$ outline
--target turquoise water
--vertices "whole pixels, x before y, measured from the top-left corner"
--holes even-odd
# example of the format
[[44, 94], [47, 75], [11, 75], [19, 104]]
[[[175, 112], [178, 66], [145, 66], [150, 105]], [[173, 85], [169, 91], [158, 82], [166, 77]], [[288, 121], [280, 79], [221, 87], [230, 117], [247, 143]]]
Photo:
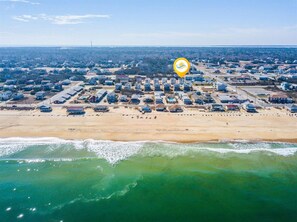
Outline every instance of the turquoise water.
[[275, 143], [259, 143], [237, 142], [194, 144], [181, 144], [157, 142], [142, 142], [128, 143], [90, 140], [82, 141], [69, 141], [51, 138], [33, 139], [11, 138], [9, 139], [0, 139], [0, 221], [142, 221], [282, 221], [296, 221], [297, 215], [297, 144]]

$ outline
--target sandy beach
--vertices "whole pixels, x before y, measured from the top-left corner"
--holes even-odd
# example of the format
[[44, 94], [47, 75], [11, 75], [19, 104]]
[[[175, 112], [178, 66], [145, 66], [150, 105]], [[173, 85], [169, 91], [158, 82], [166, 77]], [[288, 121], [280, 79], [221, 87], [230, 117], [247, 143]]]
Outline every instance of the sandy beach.
[[66, 116], [66, 109], [56, 108], [50, 113], [41, 113], [37, 110], [31, 111], [0, 111], [0, 137], [55, 137], [67, 139], [88, 139], [122, 141], [156, 141], [158, 140], [180, 142], [203, 142], [208, 141], [241, 140], [297, 142], [297, 116], [289, 113], [287, 111], [274, 109], [270, 110], [262, 110], [258, 113], [254, 114], [250, 114], [242, 112], [220, 113], [201, 112], [188, 110], [182, 113], [159, 113], [155, 112], [148, 114], [142, 114], [136, 110], [124, 108], [113, 109], [108, 113], [96, 113], [87, 108], [85, 116]]

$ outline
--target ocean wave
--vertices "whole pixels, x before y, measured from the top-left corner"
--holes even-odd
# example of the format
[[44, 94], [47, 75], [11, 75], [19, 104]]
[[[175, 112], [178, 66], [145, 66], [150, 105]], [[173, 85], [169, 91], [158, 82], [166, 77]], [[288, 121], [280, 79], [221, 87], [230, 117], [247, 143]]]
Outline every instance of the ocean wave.
[[[160, 141], [151, 142], [147, 141], [133, 142], [126, 142], [104, 141], [90, 139], [86, 140], [67, 140], [56, 138], [47, 137], [43, 138], [6, 138], [0, 139], [0, 156], [2, 159], [9, 159], [13, 155], [32, 148], [30, 158], [22, 158], [22, 155], [14, 158], [26, 161], [30, 163], [38, 163], [44, 161], [70, 161], [79, 159], [94, 158], [104, 159], [111, 164], [115, 164], [130, 157], [137, 155], [144, 157], [149, 156], [165, 156], [170, 158], [203, 152], [214, 152], [224, 154], [230, 153], [247, 154], [258, 152], [262, 152], [270, 154], [274, 154], [284, 156], [294, 155], [297, 151], [297, 144], [283, 143], [254, 142], [242, 141], [241, 142], [235, 141], [220, 143], [201, 143], [183, 144]], [[58, 149], [62, 149], [69, 153], [67, 157], [55, 158], [47, 157], [46, 154], [55, 152]], [[89, 155], [80, 157], [74, 154], [75, 151], [85, 151]], [[41, 149], [44, 152], [41, 158], [39, 152], [34, 153], [35, 148], [36, 148], [41, 146], [46, 146]]]

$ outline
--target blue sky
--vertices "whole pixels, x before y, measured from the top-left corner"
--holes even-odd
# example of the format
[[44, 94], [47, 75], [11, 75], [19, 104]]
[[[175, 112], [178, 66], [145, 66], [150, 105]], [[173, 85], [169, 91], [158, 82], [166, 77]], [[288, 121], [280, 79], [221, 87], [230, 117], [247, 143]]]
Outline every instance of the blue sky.
[[94, 45], [121, 45], [186, 46], [215, 45], [297, 45], [297, 0], [161, 0], [0, 0], [0, 45], [4, 46], [27, 45], [59, 45], [90, 45], [91, 39]]

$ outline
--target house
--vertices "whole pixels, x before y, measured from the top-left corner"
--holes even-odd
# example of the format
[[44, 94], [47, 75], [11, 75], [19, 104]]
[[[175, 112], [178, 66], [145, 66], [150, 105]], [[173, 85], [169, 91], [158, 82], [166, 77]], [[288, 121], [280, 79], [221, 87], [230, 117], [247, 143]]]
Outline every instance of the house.
[[142, 87], [140, 83], [136, 83], [135, 86], [135, 90], [141, 91], [142, 89]]
[[43, 112], [52, 112], [52, 107], [51, 106], [43, 105], [39, 107], [40, 111]]
[[223, 83], [219, 82], [216, 82], [215, 85], [216, 90], [219, 91], [225, 91], [223, 92], [227, 91], [227, 85]]
[[191, 95], [191, 97], [195, 104], [196, 102], [196, 104], [203, 105], [204, 103], [202, 97], [194, 93]]
[[94, 103], [98, 103], [102, 101], [103, 98], [107, 95], [107, 91], [103, 89], [99, 89], [101, 90], [98, 90], [96, 94], [94, 95], [96, 96], [91, 97], [90, 102]]
[[116, 82], [119, 83], [124, 83], [124, 84], [129, 82], [129, 76], [125, 75], [116, 75]]
[[66, 101], [66, 99], [62, 97], [59, 98], [54, 100], [54, 104], [64, 104]]
[[253, 104], [249, 103], [245, 103], [247, 104], [244, 104], [243, 109], [247, 111], [248, 112], [253, 113], [257, 112], [256, 109], [256, 108]]
[[70, 115], [80, 115], [85, 114], [84, 108], [82, 107], [67, 107], [67, 113]]
[[181, 84], [178, 83], [174, 84], [174, 90], [175, 92], [180, 91], [181, 91], [180, 85]]
[[150, 96], [146, 96], [145, 98], [144, 96], [143, 102], [146, 103], [153, 103], [154, 101], [154, 99]]
[[98, 106], [97, 105], [94, 109], [95, 112], [108, 112], [109, 110], [110, 109], [106, 106], [102, 106], [104, 105], [100, 106], [102, 105]]
[[171, 78], [170, 80], [170, 84], [173, 85], [176, 83], [176, 79], [175, 78]]
[[115, 86], [115, 92], [117, 92], [117, 93], [121, 91], [122, 89], [122, 83], [116, 83]]
[[166, 98], [166, 102], [170, 104], [173, 104], [177, 103], [177, 100], [174, 95], [168, 95]]
[[33, 89], [33, 85], [27, 85], [25, 86], [24, 86], [23, 90], [26, 91], [31, 91]]
[[151, 84], [149, 83], [145, 83], [144, 86], [144, 91], [148, 92], [151, 91]]
[[36, 93], [35, 96], [36, 100], [44, 100], [45, 98], [45, 92], [44, 91], [40, 91]]
[[170, 110], [168, 111], [172, 113], [183, 112], [183, 108], [182, 110], [181, 106], [177, 105], [173, 105], [168, 108]]
[[188, 97], [189, 96], [185, 94], [182, 96], [182, 100], [185, 105], [192, 105], [192, 100]]
[[104, 83], [104, 85], [111, 86], [115, 83], [111, 80], [105, 80]]
[[132, 86], [131, 87], [131, 82], [130, 84], [129, 82], [124, 85], [124, 90], [131, 90]]
[[4, 91], [6, 92], [0, 93], [0, 100], [5, 101], [6, 101], [10, 99], [13, 93], [10, 91]]
[[222, 104], [212, 104], [211, 107], [211, 111], [214, 112], [224, 112], [225, 110]]
[[135, 104], [139, 104], [140, 102], [140, 98], [139, 100], [140, 96], [136, 94], [133, 94], [131, 98], [131, 103]]
[[128, 96], [126, 95], [122, 95], [119, 97], [119, 101], [122, 102], [128, 102], [129, 100], [128, 101]]
[[224, 112], [225, 110], [222, 104], [220, 104], [214, 103], [216, 104], [211, 104], [210, 110], [213, 112]]
[[157, 91], [161, 91], [161, 88], [159, 83], [154, 83], [154, 90]]
[[24, 94], [22, 93], [16, 93], [12, 95], [12, 99], [15, 100], [20, 100], [24, 99]]
[[270, 95], [268, 99], [270, 101], [268, 102], [275, 103], [282, 103], [282, 104], [286, 103], [290, 103], [291, 101], [287, 95], [283, 93], [276, 93], [271, 95]]
[[170, 92], [171, 85], [169, 83], [165, 83], [163, 86], [164, 93], [165, 92]]
[[186, 92], [187, 92], [191, 91], [192, 85], [190, 83], [186, 83], [185, 82], [183, 91]]
[[287, 106], [287, 110], [291, 112], [292, 113], [297, 113], [297, 105], [295, 104], [294, 104], [290, 106]]
[[293, 89], [294, 88], [293, 85], [287, 82], [282, 82], [280, 87], [282, 87], [280, 88], [284, 91], [289, 91]]
[[110, 103], [114, 103], [118, 102], [118, 100], [117, 96], [114, 92], [110, 92], [112, 93], [107, 94], [107, 100], [110, 105]]
[[159, 104], [157, 105], [156, 105], [155, 109], [157, 110], [155, 111], [162, 112], [166, 111], [166, 106], [163, 104]]
[[167, 78], [163, 77], [165, 78], [162, 78], [162, 84], [165, 85], [163, 84], [167, 83]]
[[64, 94], [60, 97], [65, 99], [68, 100], [71, 98], [71, 95], [70, 95], [66, 93], [67, 94]]
[[239, 106], [235, 104], [229, 104], [225, 105], [225, 110], [228, 111], [238, 111], [239, 110]]
[[146, 105], [141, 107], [141, 112], [145, 113], [149, 113], [152, 112], [151, 108], [148, 106]]
[[155, 103], [158, 104], [163, 104], [163, 98], [160, 96], [155, 96]]

